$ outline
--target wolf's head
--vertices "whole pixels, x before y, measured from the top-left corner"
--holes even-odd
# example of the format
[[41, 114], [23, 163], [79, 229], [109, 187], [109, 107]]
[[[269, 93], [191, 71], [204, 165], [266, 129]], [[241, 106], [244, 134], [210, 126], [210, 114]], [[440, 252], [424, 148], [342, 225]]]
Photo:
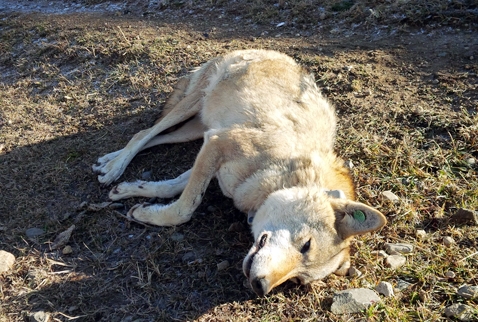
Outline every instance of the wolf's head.
[[303, 284], [307, 284], [315, 280], [321, 279], [332, 273], [344, 275], [350, 266], [349, 259], [349, 244], [352, 236], [374, 231], [385, 225], [386, 221], [384, 215], [372, 208], [361, 203], [345, 199], [332, 198], [321, 189], [308, 187], [296, 187], [273, 192], [258, 210], [252, 223], [252, 230], [255, 242], [243, 262], [243, 270], [253, 289], [260, 296], [267, 294], [271, 289], [289, 279], [299, 280]]

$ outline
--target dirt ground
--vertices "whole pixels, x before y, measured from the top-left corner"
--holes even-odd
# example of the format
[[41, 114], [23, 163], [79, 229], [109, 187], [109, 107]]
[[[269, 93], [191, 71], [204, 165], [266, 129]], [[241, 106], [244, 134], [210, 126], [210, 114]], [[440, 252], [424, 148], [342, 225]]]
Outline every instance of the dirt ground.
[[[391, 1], [379, 2], [382, 7], [371, 7], [368, 1], [309, 1], [163, 2], [113, 2], [89, 1], [53, 11], [58, 2], [48, 2], [51, 11], [28, 10], [28, 2], [0, 1], [0, 248], [17, 257], [11, 272], [0, 274], [0, 321], [27, 321], [35, 312], [52, 321], [446, 321], [443, 309], [453, 303], [465, 303], [477, 312], [478, 300], [465, 300], [455, 294], [461, 284], [478, 285], [478, 225], [454, 223], [451, 217], [459, 207], [478, 211], [478, 34], [476, 1], [457, 1], [435, 13], [423, 12], [441, 1], [431, 2], [417, 9]], [[213, 181], [190, 223], [171, 228], [151, 227], [128, 222], [123, 216], [132, 205], [143, 201], [166, 202], [170, 200], [147, 200], [139, 198], [112, 205], [105, 204], [110, 187], [101, 187], [90, 168], [99, 156], [122, 148], [135, 132], [152, 125], [177, 79], [199, 64], [233, 49], [264, 48], [285, 52], [307, 67], [315, 76], [322, 91], [336, 107], [339, 118], [337, 153], [351, 162], [360, 200], [377, 208], [386, 215], [390, 223], [378, 233], [358, 238], [353, 245], [353, 265], [364, 274], [359, 277], [330, 277], [311, 286], [299, 286], [287, 282], [265, 298], [257, 298], [245, 284], [241, 264], [253, 240], [244, 217], [221, 192]], [[157, 180], [174, 177], [190, 167], [202, 142], [152, 148], [135, 157], [120, 181], [140, 179]], [[373, 287], [380, 281], [411, 284], [360, 314], [336, 316], [329, 311], [333, 292], [354, 287]], [[407, 257], [407, 264], [395, 270], [388, 268], [376, 253], [387, 242], [413, 243], [415, 251]], [[57, 247], [55, 238], [74, 224], [70, 239]], [[381, 194], [391, 190], [399, 199], [392, 202]], [[447, 235], [455, 241], [450, 247], [442, 242]], [[418, 228], [427, 231], [424, 239], [416, 236]], [[228, 267], [219, 269], [217, 264], [226, 261]]]

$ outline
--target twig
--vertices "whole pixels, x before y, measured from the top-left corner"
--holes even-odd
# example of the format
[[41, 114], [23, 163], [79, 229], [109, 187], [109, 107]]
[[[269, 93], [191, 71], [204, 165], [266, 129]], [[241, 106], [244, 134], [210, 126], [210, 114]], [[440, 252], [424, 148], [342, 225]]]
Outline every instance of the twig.
[[473, 256], [478, 254], [478, 252], [474, 252], [476, 253], [473, 253], [467, 256], [462, 259], [458, 260], [458, 262], [464, 261], [465, 260], [471, 257], [473, 257]]

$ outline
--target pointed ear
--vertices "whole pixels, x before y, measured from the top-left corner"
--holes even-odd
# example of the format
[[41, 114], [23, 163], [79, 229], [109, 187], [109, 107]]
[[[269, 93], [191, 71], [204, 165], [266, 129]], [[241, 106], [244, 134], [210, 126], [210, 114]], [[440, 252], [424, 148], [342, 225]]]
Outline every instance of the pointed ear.
[[380, 212], [362, 203], [345, 199], [331, 199], [330, 203], [336, 215], [336, 224], [337, 230], [341, 236], [345, 239], [354, 235], [359, 235], [378, 230], [385, 225], [387, 221], [384, 215]]

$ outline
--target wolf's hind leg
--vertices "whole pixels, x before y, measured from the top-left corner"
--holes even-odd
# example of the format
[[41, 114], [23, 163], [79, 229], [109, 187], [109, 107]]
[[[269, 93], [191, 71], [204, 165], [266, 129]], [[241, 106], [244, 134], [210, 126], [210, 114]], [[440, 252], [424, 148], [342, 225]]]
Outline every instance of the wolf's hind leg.
[[186, 186], [191, 174], [191, 169], [174, 179], [155, 182], [138, 181], [134, 182], [123, 182], [113, 188], [109, 194], [109, 198], [114, 201], [134, 197], [147, 197], [172, 198], [181, 193]]

